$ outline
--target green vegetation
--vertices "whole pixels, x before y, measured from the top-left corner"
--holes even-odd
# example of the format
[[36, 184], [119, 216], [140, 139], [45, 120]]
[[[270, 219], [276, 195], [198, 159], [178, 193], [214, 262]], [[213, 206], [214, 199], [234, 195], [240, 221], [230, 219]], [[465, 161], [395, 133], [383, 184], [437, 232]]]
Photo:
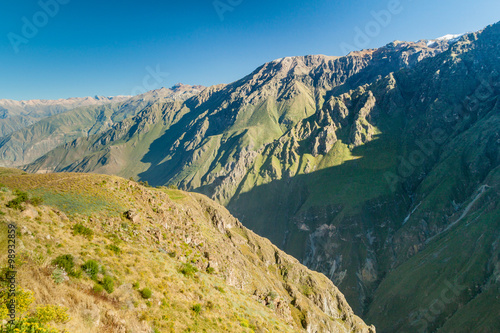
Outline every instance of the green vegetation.
[[54, 269], [52, 273], [52, 278], [56, 284], [59, 284], [63, 282], [67, 279], [67, 272], [63, 269], [58, 267]]
[[108, 245], [105, 247], [116, 254], [120, 254], [121, 253], [121, 249], [117, 246], [113, 244], [109, 244], [111, 245]]
[[73, 273], [74, 265], [74, 259], [73, 255], [69, 254], [64, 254], [66, 255], [61, 255], [52, 261], [52, 265], [57, 266], [63, 269], [69, 274]]
[[102, 285], [105, 291], [109, 294], [111, 294], [114, 290], [114, 281], [112, 277], [108, 276], [104, 276], [103, 278]]
[[199, 315], [202, 309], [202, 308], [201, 304], [197, 303], [198, 304], [194, 304], [191, 308], [192, 311], [197, 315]]
[[87, 260], [81, 267], [84, 272], [93, 280], [97, 280], [97, 275], [100, 271], [100, 267], [98, 263], [94, 260]]
[[74, 235], [81, 235], [85, 237], [90, 240], [93, 238], [94, 232], [89, 228], [81, 224], [77, 224], [73, 227], [73, 231]]
[[179, 270], [179, 272], [186, 276], [190, 277], [194, 276], [195, 273], [198, 272], [198, 269], [189, 263], [185, 263], [181, 264], [178, 270]]
[[[18, 316], [13, 325], [9, 324], [6, 325], [0, 324], [0, 333], [59, 333], [59, 331], [50, 326], [49, 323], [63, 323], [68, 321], [69, 317], [67, 313], [67, 308], [55, 305], [39, 305], [33, 308], [34, 297], [31, 291], [18, 288], [15, 295], [16, 305], [16, 313]], [[7, 320], [8, 316], [7, 301], [6, 282], [2, 277], [0, 280], [1, 285], [0, 294], [0, 321]]]
[[152, 291], [148, 288], [142, 288], [144, 289], [140, 290], [141, 297], [145, 299], [148, 299], [152, 297]]
[[100, 283], [95, 283], [93, 287], [93, 291], [97, 293], [102, 293], [104, 289], [103, 285], [99, 284]]
[[14, 193], [16, 196], [15, 198], [9, 201], [6, 205], [6, 207], [18, 210], [22, 210], [22, 204], [25, 203], [31, 204], [35, 206], [37, 206], [43, 202], [42, 198], [38, 197], [32, 197], [30, 198], [28, 193], [23, 191], [17, 190], [15, 190]]

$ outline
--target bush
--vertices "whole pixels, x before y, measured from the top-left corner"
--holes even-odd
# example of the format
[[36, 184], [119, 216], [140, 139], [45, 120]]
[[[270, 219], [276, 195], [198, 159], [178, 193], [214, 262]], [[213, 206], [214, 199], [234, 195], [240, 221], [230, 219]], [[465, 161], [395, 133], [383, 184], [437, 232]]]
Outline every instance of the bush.
[[42, 204], [43, 200], [41, 197], [31, 197], [33, 198], [29, 199], [29, 203], [30, 203], [34, 206], [40, 206], [38, 205]]
[[152, 291], [148, 288], [143, 288], [140, 292], [140, 293], [142, 297], [142, 298], [147, 299], [151, 298], [152, 294]]
[[193, 266], [189, 263], [184, 263], [180, 266], [179, 271], [179, 272], [186, 276], [193, 276], [199, 270], [194, 266]]
[[93, 291], [97, 293], [101, 293], [104, 289], [104, 287], [100, 284], [96, 283], [95, 285], [94, 283], [93, 290]]
[[102, 285], [105, 291], [109, 294], [111, 294], [114, 290], [114, 281], [112, 277], [108, 276], [104, 276], [102, 283]]
[[35, 318], [23, 318], [15, 320], [14, 324], [10, 325], [0, 326], [0, 333], [55, 333], [59, 333], [59, 331], [41, 322]]
[[213, 274], [215, 271], [216, 270], [212, 267], [207, 267], [206, 272], [209, 274]]
[[18, 210], [22, 210], [22, 203], [27, 202], [28, 200], [28, 193], [23, 191], [15, 190], [14, 193], [16, 194], [16, 198], [12, 199], [5, 205], [9, 208], [15, 209]]
[[67, 308], [55, 305], [45, 305], [43, 306], [37, 306], [36, 308], [34, 317], [38, 320], [43, 323], [47, 323], [52, 321], [58, 323], [63, 323], [69, 320], [69, 317], [67, 313]]
[[69, 279], [67, 273], [64, 269], [57, 267], [52, 273], [52, 278], [56, 284], [59, 284]]
[[80, 224], [76, 224], [73, 228], [73, 231], [74, 235], [81, 235], [89, 239], [89, 240], [93, 238], [93, 232], [90, 228], [86, 227], [79, 223]]
[[[22, 314], [26, 313], [31, 305], [34, 301], [33, 292], [28, 290], [23, 289], [19, 287], [16, 287], [15, 294], [16, 309], [16, 313]], [[0, 324], [3, 319], [7, 319], [8, 310], [7, 308], [9, 293], [7, 288], [2, 288], [0, 291]]]
[[96, 280], [97, 278], [97, 274], [100, 272], [99, 265], [95, 260], [88, 260], [82, 265], [82, 269], [92, 280]]
[[68, 273], [69, 273], [70, 275], [73, 270], [74, 266], [74, 257], [70, 254], [64, 254], [66, 255], [61, 255], [56, 258], [52, 261], [52, 265], [57, 266], [63, 269]]
[[139, 289], [140, 285], [139, 286], [139, 282], [134, 282], [132, 285], [133, 288], [135, 289]]
[[115, 254], [119, 254], [121, 253], [121, 249], [117, 246], [113, 244], [109, 245], [107, 245], [106, 248], [107, 249], [115, 253]]
[[191, 307], [192, 311], [194, 311], [197, 316], [201, 311], [202, 309], [201, 304], [197, 304], [199, 303], [195, 304]]

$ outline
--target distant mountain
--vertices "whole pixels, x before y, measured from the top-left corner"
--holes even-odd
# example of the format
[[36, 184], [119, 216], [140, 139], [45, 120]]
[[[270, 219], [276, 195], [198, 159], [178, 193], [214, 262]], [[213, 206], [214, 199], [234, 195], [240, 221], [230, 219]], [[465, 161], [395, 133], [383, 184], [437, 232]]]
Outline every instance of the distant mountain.
[[[16, 281], [20, 297], [31, 290], [34, 301], [27, 314], [43, 305], [44, 320], [66, 309], [69, 319], [54, 323], [60, 332], [132, 332], [136, 333], [163, 332], [332, 332], [375, 333], [374, 326], [369, 327], [354, 314], [341, 293], [324, 275], [311, 271], [264, 239], [245, 228], [224, 208], [202, 195], [164, 188], [152, 189], [118, 177], [84, 174], [23, 175], [19, 170], [0, 169], [2, 218], [0, 222], [0, 260], [4, 263], [7, 258], [7, 223], [18, 226], [17, 249], [24, 259], [18, 266]], [[29, 201], [19, 203], [17, 208], [7, 204], [18, 196], [20, 190], [42, 199], [42, 204], [34, 206]], [[6, 312], [5, 292], [0, 294], [0, 321], [5, 319]], [[4, 273], [0, 277], [0, 291], [5, 287]], [[38, 327], [46, 325], [45, 321], [35, 319]], [[18, 304], [26, 307], [26, 301]]]
[[[80, 137], [86, 137], [93, 134], [100, 133], [110, 128], [118, 122], [135, 115], [143, 109], [156, 103], [169, 103], [178, 104], [200, 92], [205, 87], [176, 84], [171, 89], [163, 88], [132, 97], [128, 97], [122, 101], [98, 105], [82, 106], [48, 117], [5, 136], [0, 139], [0, 166], [19, 166], [31, 162], [60, 145], [74, 140]], [[34, 102], [30, 104], [38, 105]]]
[[101, 133], [81, 138], [56, 148], [24, 168], [31, 172], [71, 171], [107, 173], [140, 179], [154, 185], [170, 184], [205, 194], [226, 206], [246, 226], [270, 240], [314, 270], [322, 272], [338, 285], [353, 308], [382, 332], [494, 332], [499, 326], [500, 296], [500, 206], [500, 142], [499, 83], [500, 26], [499, 22], [477, 33], [414, 43], [396, 41], [379, 49], [354, 52], [344, 57], [312, 56], [282, 58], [263, 65], [246, 77], [229, 85], [213, 86], [179, 104], [157, 103]]
[[78, 107], [103, 105], [115, 102], [121, 102], [127, 100], [131, 96], [120, 96], [110, 97], [96, 96], [94, 97], [73, 98], [53, 100], [35, 100], [19, 101], [4, 99], [0, 99], [0, 137], [7, 135], [13, 132], [36, 122], [41, 119], [73, 109]]

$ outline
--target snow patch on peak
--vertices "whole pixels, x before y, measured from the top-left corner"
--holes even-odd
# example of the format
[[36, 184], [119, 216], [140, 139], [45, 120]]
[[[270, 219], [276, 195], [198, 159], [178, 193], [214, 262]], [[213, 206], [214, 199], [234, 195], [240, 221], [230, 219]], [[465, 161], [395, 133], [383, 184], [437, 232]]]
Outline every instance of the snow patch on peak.
[[435, 39], [438, 40], [452, 40], [457, 39], [463, 35], [461, 34], [448, 34], [446, 35]]
[[449, 34], [433, 39], [427, 40], [426, 42], [427, 46], [431, 47], [438, 42], [447, 42], [450, 44], [454, 43], [460, 39], [464, 34]]

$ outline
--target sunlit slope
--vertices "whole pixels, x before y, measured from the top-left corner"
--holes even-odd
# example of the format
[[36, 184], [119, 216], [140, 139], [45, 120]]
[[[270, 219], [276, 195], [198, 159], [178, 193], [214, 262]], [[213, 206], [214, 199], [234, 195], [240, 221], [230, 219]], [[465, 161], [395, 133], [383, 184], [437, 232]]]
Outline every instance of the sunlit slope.
[[[303, 331], [328, 332], [375, 332], [355, 316], [340, 292], [324, 275], [311, 271], [264, 239], [245, 228], [224, 208], [202, 195], [164, 188], [151, 188], [117, 177], [71, 173], [32, 175], [9, 169], [0, 169], [2, 225], [15, 222], [18, 229], [16, 253], [19, 259], [17, 281], [22, 289], [34, 291], [35, 305], [56, 304], [66, 307], [71, 320], [54, 325], [72, 332], [106, 332], [110, 331], [161, 332], [202, 331], [212, 332]], [[73, 266], [62, 275], [56, 261], [63, 255], [72, 257]], [[21, 195], [19, 191], [26, 191], [29, 197], [15, 206], [11, 202]], [[99, 267], [93, 276], [89, 270], [91, 260]], [[6, 233], [2, 233], [0, 244], [4, 247]], [[5, 259], [2, 251], [2, 266]]]

